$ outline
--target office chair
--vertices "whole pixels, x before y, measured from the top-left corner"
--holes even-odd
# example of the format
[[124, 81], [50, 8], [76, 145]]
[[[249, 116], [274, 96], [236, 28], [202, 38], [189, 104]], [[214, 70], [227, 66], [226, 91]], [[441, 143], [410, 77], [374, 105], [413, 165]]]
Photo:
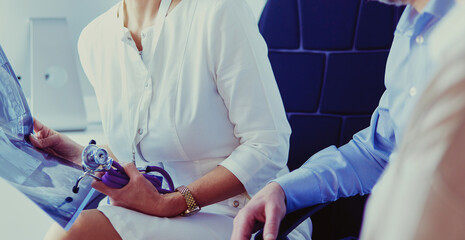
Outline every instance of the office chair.
[[[355, 133], [369, 125], [370, 117], [377, 105], [384, 90], [384, 76], [386, 61], [396, 25], [403, 9], [365, 0], [268, 0], [259, 23], [259, 28], [269, 47], [269, 56], [292, 130], [288, 166], [291, 171], [299, 167], [312, 155], [322, 149], [331, 145], [341, 146], [350, 140]], [[366, 196], [357, 196], [310, 207], [288, 214], [282, 222], [280, 232], [281, 239], [286, 239], [286, 235], [307, 218], [312, 216], [314, 240], [326, 239], [358, 238]], [[261, 234], [257, 234], [255, 239], [261, 239]]]

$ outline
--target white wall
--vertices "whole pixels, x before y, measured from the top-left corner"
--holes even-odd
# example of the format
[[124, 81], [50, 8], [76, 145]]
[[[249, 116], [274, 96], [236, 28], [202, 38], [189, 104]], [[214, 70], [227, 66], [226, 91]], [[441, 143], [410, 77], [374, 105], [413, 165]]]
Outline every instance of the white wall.
[[[79, 0], [75, 1], [67, 0], [0, 0], [0, 43], [3, 47], [17, 74], [22, 77], [21, 83], [27, 96], [30, 96], [29, 51], [28, 17], [67, 17], [73, 46], [76, 46], [81, 29], [97, 16], [115, 4], [119, 0]], [[53, 221], [42, 211], [23, 195], [2, 179], [0, 179], [0, 191], [2, 192], [0, 202], [0, 239], [42, 239], [48, 228]], [[77, 50], [75, 49], [75, 56], [83, 90], [83, 94], [87, 96], [94, 95], [93, 91], [84, 74], [81, 69], [77, 54]], [[247, 0], [250, 4], [255, 15], [259, 17], [266, 0]], [[90, 139], [87, 135], [84, 139]]]
[[58, 17], [65, 17], [67, 18], [72, 41], [72, 45], [75, 49], [75, 56], [77, 64], [79, 76], [84, 95], [88, 95], [93, 94], [91, 87], [84, 75], [77, 56], [77, 40], [82, 29], [93, 19], [118, 2], [118, 0], [80, 0], [76, 1], [66, 0], [0, 0], [0, 43], [3, 47], [17, 75], [22, 77], [21, 83], [25, 92], [26, 96], [30, 96], [30, 91], [29, 28], [28, 18], [33, 17], [47, 17], [51, 18]]
[[[91, 86], [88, 82], [81, 68], [77, 54], [77, 41], [82, 28], [86, 26], [92, 20], [118, 2], [120, 0], [81, 0], [77, 1], [65, 0], [0, 0], [0, 43], [3, 47], [17, 75], [22, 77], [21, 84], [27, 97], [29, 97], [31, 92], [30, 87], [31, 75], [30, 77], [29, 40], [29, 30], [28, 19], [31, 17], [65, 17], [67, 18], [72, 41], [72, 45], [75, 49], [75, 56], [77, 64], [78, 72], [84, 96], [93, 96], [94, 94]], [[254, 13], [258, 19], [267, 0], [246, 0], [250, 5]]]

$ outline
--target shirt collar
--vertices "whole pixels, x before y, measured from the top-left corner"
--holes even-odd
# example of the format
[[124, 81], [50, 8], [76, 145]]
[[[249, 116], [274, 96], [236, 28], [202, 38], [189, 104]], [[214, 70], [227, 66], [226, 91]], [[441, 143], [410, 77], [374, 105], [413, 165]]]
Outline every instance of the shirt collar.
[[116, 16], [117, 20], [116, 18], [117, 22], [116, 20], [118, 26], [120, 27], [124, 27], [124, 8], [123, 10], [124, 3], [125, 2], [121, 1], [117, 8], [116, 12]]
[[428, 13], [438, 18], [442, 18], [454, 5], [455, 4], [455, 0], [430, 0], [428, 4], [425, 7], [423, 11], [424, 13]]
[[118, 31], [119, 36], [122, 41], [128, 41], [128, 38], [132, 38], [131, 37], [129, 30], [124, 26], [124, 11], [123, 9], [124, 3], [122, 0], [116, 8], [116, 10], [113, 15], [116, 17], [115, 22], [114, 20], [115, 24], [116, 31]]
[[423, 10], [420, 14], [411, 4], [407, 5], [399, 21], [397, 28], [398, 32], [406, 32], [411, 30], [412, 32], [420, 16], [425, 15], [430, 15], [434, 18], [439, 19], [443, 17], [455, 4], [455, 0], [430, 0]]
[[[116, 23], [115, 27], [119, 33], [119, 37], [122, 39], [121, 40], [127, 43], [128, 41], [132, 41], [132, 36], [128, 28], [124, 26], [124, 20], [125, 22], [124, 13], [124, 2], [122, 1], [116, 9], [116, 11], [113, 16], [116, 16], [115, 23]], [[153, 30], [154, 26], [150, 26], [143, 30], [142, 32], [146, 34], [147, 36], [151, 36], [153, 34]]]

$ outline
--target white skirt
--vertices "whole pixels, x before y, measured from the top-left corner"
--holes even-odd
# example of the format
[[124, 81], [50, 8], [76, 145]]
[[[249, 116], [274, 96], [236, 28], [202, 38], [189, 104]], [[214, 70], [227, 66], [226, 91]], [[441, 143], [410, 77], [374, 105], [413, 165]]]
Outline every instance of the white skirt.
[[[239, 211], [249, 200], [248, 194], [244, 193], [223, 201], [205, 207], [198, 213], [192, 216], [184, 217], [165, 218], [152, 216], [135, 211], [115, 206], [108, 204], [108, 198], [103, 199], [99, 205], [98, 209], [108, 218], [115, 229], [123, 240], [143, 240], [147, 239], [154, 240], [171, 240], [188, 239], [192, 240], [201, 239], [203, 240], [230, 239], [233, 227], [233, 220]], [[212, 160], [205, 160], [185, 162], [167, 162], [162, 164], [164, 169], [171, 175], [175, 186], [183, 185], [187, 185], [214, 169], [223, 159], [214, 159]], [[310, 239], [310, 231], [308, 222], [303, 224], [291, 234], [290, 239], [300, 240], [301, 239]]]

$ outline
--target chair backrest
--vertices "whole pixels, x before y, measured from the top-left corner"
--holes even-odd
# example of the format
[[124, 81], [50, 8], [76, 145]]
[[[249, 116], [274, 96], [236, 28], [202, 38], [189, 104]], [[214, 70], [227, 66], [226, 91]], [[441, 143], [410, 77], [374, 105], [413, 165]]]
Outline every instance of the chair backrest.
[[395, 27], [401, 13], [401, 9], [376, 2], [361, 0], [268, 0], [259, 23], [260, 29], [269, 47], [269, 56], [292, 129], [291, 144], [288, 165], [291, 170], [300, 166], [312, 155], [322, 149], [331, 145], [339, 146], [349, 141], [355, 133], [369, 125], [370, 115], [376, 107], [384, 89], [384, 76], [385, 66]]

